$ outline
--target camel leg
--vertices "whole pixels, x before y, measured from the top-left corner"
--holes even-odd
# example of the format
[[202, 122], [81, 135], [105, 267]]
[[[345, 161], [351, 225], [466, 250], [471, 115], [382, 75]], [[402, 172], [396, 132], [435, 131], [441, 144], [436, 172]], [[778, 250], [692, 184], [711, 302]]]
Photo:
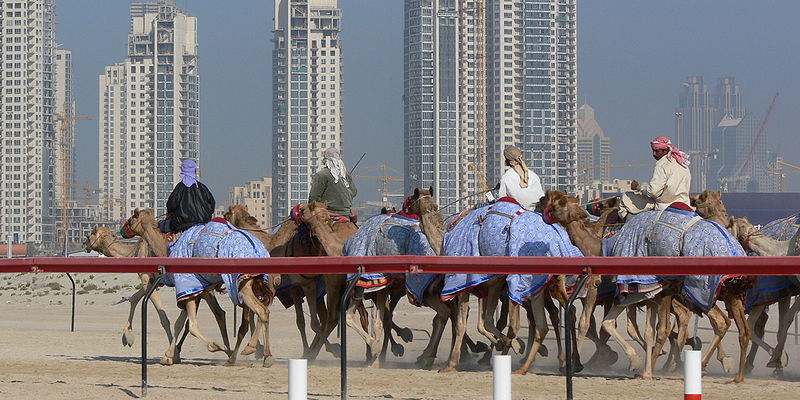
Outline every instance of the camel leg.
[[[558, 276], [550, 283], [551, 287], [550, 293], [560, 304], [562, 308], [566, 309], [569, 296], [567, 294], [563, 278], [564, 277]], [[572, 329], [568, 333], [565, 329], [564, 335], [571, 335], [573, 348], [572, 349], [574, 371], [579, 372], [583, 370], [583, 366], [580, 360], [580, 356], [577, 349], [577, 341], [576, 330]], [[570, 309], [571, 321], [573, 327], [576, 327], [576, 314], [574, 305], [572, 305]], [[559, 360], [566, 360], [566, 354], [559, 354]]]
[[235, 346], [228, 360], [225, 364], [225, 366], [231, 366], [235, 365], [237, 357], [238, 352], [241, 344], [248, 331], [251, 319], [252, 321], [253, 313], [249, 309], [245, 307], [242, 313], [242, 319], [239, 328], [237, 332], [237, 336]]
[[583, 308], [578, 326], [577, 349], [580, 351], [587, 336], [590, 327], [593, 314], [594, 313], [598, 290], [602, 277], [598, 275], [593, 275], [587, 285], [587, 294], [585, 299], [582, 300]]
[[189, 321], [189, 330], [192, 335], [206, 344], [206, 347], [209, 352], [225, 351], [226, 355], [230, 356], [230, 350], [226, 350], [214, 342], [209, 341], [208, 339], [204, 337], [199, 329], [199, 325], [197, 321], [197, 311], [199, 300], [198, 296], [185, 302], [185, 307]]
[[[565, 365], [565, 352], [562, 343], [562, 338], [561, 334], [559, 309], [557, 305], [553, 302], [552, 297], [548, 294], [543, 302], [546, 310], [548, 314], [555, 333], [559, 366], [559, 370]], [[545, 348], [543, 342], [540, 347], [540, 351]], [[534, 327], [530, 325], [529, 329], [534, 329]], [[534, 321], [531, 315], [530, 322]]]
[[[675, 327], [676, 325], [677, 331], [674, 340], [671, 345], [667, 361], [664, 366], [664, 370], [669, 371], [675, 371], [677, 368], [680, 361], [681, 352], [686, 343], [688, 332], [688, 328], [691, 317], [691, 313], [689, 309], [677, 300], [673, 299], [672, 304], [672, 312], [676, 318]], [[673, 340], [672, 335], [669, 340]]]
[[614, 305], [605, 317], [602, 323], [602, 329], [606, 332], [621, 346], [628, 357], [629, 361], [629, 371], [635, 371], [642, 367], [642, 361], [641, 357], [637, 355], [634, 349], [626, 341], [616, 329], [616, 318], [627, 308]]
[[295, 311], [295, 319], [296, 325], [300, 334], [303, 347], [303, 352], [308, 351], [308, 343], [305, 326], [305, 321], [302, 304], [303, 293], [298, 287], [294, 287], [289, 290], [294, 304], [293, 307]]
[[325, 275], [326, 294], [326, 306], [325, 321], [320, 332], [316, 334], [308, 350], [303, 358], [310, 360], [315, 360], [323, 345], [327, 343], [329, 337], [338, 324], [338, 319], [339, 305], [344, 287], [344, 277], [339, 275]]
[[274, 362], [274, 358], [271, 352], [269, 341], [269, 316], [270, 312], [268, 306], [259, 300], [253, 291], [252, 284], [252, 280], [248, 280], [242, 287], [240, 291], [240, 297], [245, 305], [256, 317], [256, 330], [253, 334], [245, 350], [251, 349], [255, 350], [256, 345], [259, 337], [259, 331], [263, 336], [261, 337], [264, 347], [264, 357], [262, 365], [264, 368], [272, 366]]
[[160, 322], [167, 335], [168, 340], [172, 341], [172, 336], [171, 325], [163, 304], [163, 302], [160, 297], [158, 289], [155, 289], [151, 295], [150, 299], [159, 317]]
[[[703, 371], [705, 371], [711, 357], [717, 349], [721, 349], [720, 343], [730, 326], [731, 322], [727, 316], [718, 306], [714, 305], [707, 315], [715, 336], [702, 360], [702, 365]], [[729, 359], [723, 352], [717, 351], [717, 358], [722, 364], [727, 373], [730, 371]]]
[[653, 378], [652, 370], [653, 364], [653, 353], [655, 338], [656, 320], [658, 312], [656, 303], [655, 305], [653, 301], [647, 301], [646, 306], [645, 347], [645, 359], [644, 368], [640, 376], [642, 379], [649, 380]]
[[384, 314], [383, 322], [385, 329], [385, 333], [379, 361], [381, 364], [385, 363], [389, 343], [391, 346], [391, 350], [394, 355], [398, 357], [402, 357], [404, 353], [404, 346], [396, 341], [392, 334], [393, 330], [399, 334], [404, 341], [403, 335], [405, 335], [404, 329], [408, 330], [409, 335], [411, 331], [406, 328], [401, 328], [393, 322], [393, 313], [401, 299], [404, 297], [404, 289], [402, 293], [397, 290], [393, 290], [389, 294], [387, 310]]
[[[482, 306], [479, 315], [478, 331], [493, 343], [496, 349], [506, 354], [509, 347], [513, 347], [510, 339], [503, 334], [497, 327], [494, 321], [495, 312], [499, 299], [500, 291], [502, 288], [502, 283], [489, 285], [487, 297], [480, 303]], [[518, 346], [513, 350], [518, 351]]]
[[[361, 300], [352, 299], [346, 311], [346, 322], [347, 326], [356, 331], [363, 339], [369, 350], [376, 340], [370, 334], [368, 330], [365, 330], [360, 322], [360, 318], [357, 322], [356, 317], [358, 309], [362, 302]], [[371, 364], [371, 360], [368, 358], [366, 363]]]
[[733, 315], [735, 323], [739, 332], [738, 336], [739, 340], [740, 348], [739, 365], [737, 373], [735, 377], [730, 383], [740, 383], [744, 381], [745, 358], [750, 341], [751, 331], [746, 321], [746, 316], [744, 311], [744, 307], [741, 296], [737, 295], [733, 295], [725, 299], [726, 307]]
[[469, 309], [469, 293], [461, 293], [452, 301], [456, 301], [456, 308], [453, 338], [453, 342], [451, 347], [451, 351], [447, 366], [446, 366], [438, 372], [455, 372], [458, 362], [460, 359], [464, 334], [466, 333], [467, 317]]
[[635, 305], [627, 306], [626, 314], [627, 318], [627, 326], [626, 326], [628, 335], [644, 349], [646, 346], [645, 340], [641, 334], [638, 327], [637, 315], [637, 309]]
[[[779, 326], [777, 334], [777, 343], [772, 353], [771, 358], [767, 365], [769, 367], [775, 368], [779, 370], [783, 368], [782, 358], [790, 326], [794, 322], [794, 318], [800, 308], [800, 297], [784, 312], [780, 313]], [[788, 299], [787, 302], [779, 305], [788, 306]]]
[[[133, 345], [135, 336], [132, 330], [132, 324], [135, 314], [137, 306], [139, 302], [145, 293], [144, 288], [138, 290], [129, 298], [130, 306], [129, 314], [126, 326], [123, 329], [122, 336], [122, 340], [123, 346], [131, 347]], [[171, 343], [171, 335], [168, 335], [170, 340]], [[155, 295], [155, 292], [152, 294]]]
[[[374, 342], [369, 348], [370, 354], [370, 366], [380, 367], [380, 362], [379, 357], [383, 346], [384, 338], [384, 323], [388, 318], [388, 323], [386, 326], [391, 327], [391, 318], [388, 314], [392, 311], [389, 310], [389, 300], [388, 289], [384, 289], [375, 293], [375, 298], [373, 302], [375, 306], [375, 315], [373, 321], [372, 335]], [[386, 329], [391, 335], [390, 328]]]
[[746, 373], [750, 373], [754, 367], [754, 361], [758, 351], [759, 347], [766, 347], [766, 350], [771, 354], [773, 349], [768, 346], [763, 340], [764, 336], [765, 326], [768, 318], [765, 312], [767, 306], [759, 305], [752, 308], [747, 321], [753, 334], [752, 340], [755, 345], [749, 350], [746, 362]]
[[656, 309], [657, 315], [656, 336], [653, 349], [651, 369], [655, 369], [655, 365], [662, 352], [663, 347], [667, 340], [668, 335], [671, 330], [669, 325], [673, 297], [670, 295], [664, 295], [658, 303]]
[[225, 312], [218, 302], [215, 295], [211, 292], [204, 292], [201, 297], [206, 300], [214, 316], [220, 331], [226, 351], [226, 353], [230, 353], [231, 351], [226, 322]]
[[541, 344], [546, 336], [548, 329], [544, 306], [544, 296], [540, 295], [532, 299], [528, 303], [530, 308], [529, 312], [533, 319], [529, 321], [528, 353], [526, 359], [520, 368], [514, 371], [514, 374], [518, 374], [523, 375], [527, 373], [535, 358]]
[[172, 365], [175, 361], [177, 342], [179, 337], [181, 337], [181, 329], [183, 329], [187, 321], [187, 317], [188, 315], [185, 309], [183, 309], [176, 320], [174, 326], [174, 330], [175, 334], [169, 346], [165, 352], [165, 356], [161, 359], [160, 363], [163, 365]]
[[425, 304], [436, 312], [432, 322], [432, 329], [429, 341], [426, 347], [422, 353], [417, 359], [416, 363], [423, 368], [428, 368], [434, 363], [439, 344], [448, 320], [453, 313], [453, 309], [447, 303], [441, 302], [438, 295], [432, 293], [425, 296]]

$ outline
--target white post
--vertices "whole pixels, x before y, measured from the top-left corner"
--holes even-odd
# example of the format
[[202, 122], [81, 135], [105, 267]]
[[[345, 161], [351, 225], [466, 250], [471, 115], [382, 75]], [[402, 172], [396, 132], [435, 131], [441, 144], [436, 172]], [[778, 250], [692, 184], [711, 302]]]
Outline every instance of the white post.
[[13, 255], [12, 250], [12, 235], [8, 234], [10, 235], [7, 235], [7, 256], [8, 258], [12, 258]]
[[689, 350], [684, 350], [684, 400], [701, 400], [702, 396], [702, 384], [701, 351]]
[[307, 400], [307, 359], [289, 359], [289, 377], [288, 400]]
[[493, 400], [511, 400], [511, 355], [494, 355], [492, 359], [493, 369]]

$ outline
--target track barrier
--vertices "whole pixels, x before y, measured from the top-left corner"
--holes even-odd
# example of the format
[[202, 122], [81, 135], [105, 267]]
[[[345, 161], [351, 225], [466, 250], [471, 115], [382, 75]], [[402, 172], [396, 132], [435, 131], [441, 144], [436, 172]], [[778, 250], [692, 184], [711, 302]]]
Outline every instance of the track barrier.
[[493, 377], [493, 400], [512, 400], [511, 379], [511, 355], [495, 355], [492, 357]]
[[[433, 256], [372, 256], [368, 257], [307, 257], [239, 258], [87, 258], [45, 257], [0, 259], [0, 273], [212, 273], [349, 274], [382, 272], [387, 273], [437, 273], [546, 274], [581, 275], [584, 283], [588, 275], [613, 275], [636, 274], [663, 275], [800, 275], [800, 257], [455, 257]], [[341, 399], [347, 399], [347, 352], [344, 331], [346, 325], [341, 325]], [[142, 398], [147, 394], [147, 324], [142, 323]], [[565, 349], [567, 366], [566, 383], [567, 399], [572, 400], [572, 349], [568, 344]], [[148, 292], [142, 302], [142, 321], [146, 321], [146, 306], [152, 292]], [[700, 399], [700, 378], [696, 382], [697, 393], [687, 393], [687, 399]], [[572, 302], [568, 302], [564, 318], [568, 325], [572, 318]], [[345, 318], [347, 289], [343, 297], [340, 318]], [[565, 334], [565, 340], [569, 340], [571, 335]], [[161, 279], [160, 275], [153, 288]]]
[[288, 369], [288, 400], [307, 400], [307, 359], [290, 359]]
[[684, 400], [701, 400], [702, 394], [702, 382], [701, 351], [693, 350], [684, 350]]

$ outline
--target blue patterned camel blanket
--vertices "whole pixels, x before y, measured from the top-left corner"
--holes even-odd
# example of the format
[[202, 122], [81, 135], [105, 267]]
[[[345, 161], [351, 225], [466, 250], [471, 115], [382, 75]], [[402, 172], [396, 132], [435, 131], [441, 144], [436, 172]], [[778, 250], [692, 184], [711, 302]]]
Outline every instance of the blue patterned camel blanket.
[[[800, 294], [800, 280], [794, 276], [758, 276], [752, 288], [747, 291], [745, 304], [747, 314], [754, 307], [760, 305], [769, 305], [776, 302], [785, 297]], [[790, 240], [796, 233], [800, 224], [800, 217], [791, 217], [769, 222], [761, 231], [763, 235], [780, 241]]]
[[[540, 213], [527, 210], [515, 203], [500, 201], [495, 204], [479, 208], [462, 218], [451, 231], [444, 234], [443, 255], [454, 256], [582, 256], [581, 252], [569, 241], [567, 233], [558, 225], [550, 225], [544, 222]], [[509, 299], [521, 304], [526, 298], [538, 295], [550, 279], [552, 275], [527, 275], [513, 274], [506, 277]], [[447, 300], [464, 291], [470, 290], [496, 276], [495, 274], [446, 274], [442, 300]]]
[[[703, 219], [693, 212], [669, 208], [662, 211], [648, 211], [638, 214], [613, 236], [603, 240], [603, 251], [605, 256], [639, 257], [644, 256], [744, 256], [745, 253], [740, 244], [723, 228], [715, 222]], [[706, 311], [711, 310], [724, 280], [722, 275], [691, 275], [676, 277], [659, 277], [652, 275], [617, 275], [618, 290], [636, 291], [638, 285], [651, 289], [653, 285], [660, 287], [659, 282], [664, 279], [683, 279], [680, 296], [684, 303], [690, 307], [697, 307]]]
[[[422, 255], [431, 256], [435, 255], [425, 235], [419, 227], [419, 220], [395, 214], [391, 215], [381, 214], [369, 218], [361, 225], [359, 229], [345, 244], [345, 252], [347, 256], [413, 255]], [[435, 274], [406, 274], [405, 279], [407, 292], [410, 296], [413, 304], [420, 305], [425, 291], [436, 276]], [[360, 281], [364, 283], [365, 291], [376, 290], [386, 285], [393, 276], [381, 273], [371, 273], [361, 275]], [[347, 281], [354, 279], [354, 274], [348, 274]], [[379, 282], [374, 286], [367, 282]]]
[[[261, 241], [245, 231], [239, 230], [228, 222], [220, 219], [215, 219], [204, 226], [195, 226], [186, 231], [170, 250], [170, 257], [186, 257], [237, 258], [269, 257], [269, 253]], [[176, 296], [179, 302], [192, 295], [217, 285], [224, 283], [231, 299], [237, 305], [243, 303], [238, 293], [238, 280], [241, 274], [173, 274], [173, 279], [176, 290]], [[267, 279], [266, 273], [262, 279]]]

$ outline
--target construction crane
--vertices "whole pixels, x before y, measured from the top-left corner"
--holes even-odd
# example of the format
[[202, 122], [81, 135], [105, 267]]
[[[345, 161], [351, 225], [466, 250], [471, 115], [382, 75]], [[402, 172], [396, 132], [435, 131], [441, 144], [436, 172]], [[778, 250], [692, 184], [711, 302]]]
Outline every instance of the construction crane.
[[786, 172], [788, 171], [783, 168], [784, 166], [800, 170], [800, 166], [785, 162], [782, 157], [777, 157], [775, 161], [775, 168], [770, 170], [765, 171], [768, 174], [774, 176], [779, 180], [780, 189], [783, 193], [787, 191], [786, 179]]
[[746, 169], [752, 160], [754, 154], [760, 140], [766, 129], [766, 126], [769, 119], [776, 103], [779, 95], [780, 94], [776, 92], [758, 129], [756, 136], [745, 161], [734, 176], [740, 176]]
[[386, 207], [390, 207], [389, 197], [404, 197], [404, 193], [393, 193], [389, 191], [389, 182], [404, 182], [404, 178], [400, 177], [389, 176], [387, 172], [388, 166], [382, 163], [379, 167], [383, 172], [382, 176], [367, 176], [357, 175], [353, 176], [353, 179], [358, 180], [365, 180], [382, 181], [382, 186], [381, 193], [382, 197], [382, 201]]
[[60, 203], [61, 207], [62, 236], [61, 241], [64, 245], [65, 257], [68, 250], [67, 246], [69, 227], [69, 214], [68, 210], [70, 201], [70, 192], [72, 185], [69, 184], [70, 179], [71, 159], [70, 155], [72, 148], [68, 139], [67, 141], [67, 136], [71, 122], [79, 120], [91, 120], [93, 117], [83, 116], [68, 116], [62, 113], [55, 113], [54, 117], [56, 121], [62, 121], [59, 128], [60, 136], [60, 149], [58, 149], [61, 155], [60, 175], [59, 184], [62, 187]]

